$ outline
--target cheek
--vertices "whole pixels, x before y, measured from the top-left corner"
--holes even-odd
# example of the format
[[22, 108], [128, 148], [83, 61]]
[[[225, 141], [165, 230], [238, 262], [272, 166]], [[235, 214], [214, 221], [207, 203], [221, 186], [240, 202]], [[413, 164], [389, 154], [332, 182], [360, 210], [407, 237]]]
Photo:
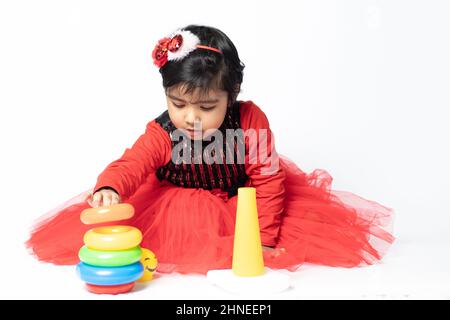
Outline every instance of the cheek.
[[174, 110], [171, 108], [168, 109], [169, 116], [173, 124], [177, 127], [183, 126], [182, 125], [182, 116], [181, 112], [178, 112]]
[[208, 128], [209, 129], [215, 129], [220, 127], [224, 119], [226, 113], [226, 109], [224, 109], [213, 113], [209, 116], [204, 117], [206, 118], [206, 120], [204, 126]]

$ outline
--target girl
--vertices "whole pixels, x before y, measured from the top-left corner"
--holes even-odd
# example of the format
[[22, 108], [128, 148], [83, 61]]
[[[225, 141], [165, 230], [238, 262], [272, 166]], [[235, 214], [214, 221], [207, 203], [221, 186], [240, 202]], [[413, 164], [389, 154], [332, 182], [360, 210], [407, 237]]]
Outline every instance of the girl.
[[78, 262], [78, 250], [83, 244], [83, 234], [92, 227], [81, 224], [79, 216], [82, 209], [126, 202], [134, 205], [136, 212], [134, 217], [121, 223], [138, 227], [143, 233], [142, 246], [153, 250], [159, 261], [158, 272], [205, 273], [211, 269], [231, 268], [231, 264], [237, 194], [237, 188], [247, 186], [256, 188], [258, 212], [265, 264], [269, 268], [283, 268], [293, 271], [305, 262], [338, 267], [354, 267], [378, 263], [395, 239], [386, 229], [392, 218], [392, 210], [351, 193], [331, 189], [332, 178], [325, 170], [316, 170], [309, 174], [304, 173], [294, 163], [276, 153], [268, 120], [262, 110], [254, 102], [237, 100], [243, 78], [244, 66], [233, 43], [222, 31], [211, 27], [190, 25], [175, 32], [158, 42], [153, 52], [153, 61], [161, 73], [167, 101], [167, 110], [148, 124], [145, 131], [130, 148], [126, 149], [122, 156], [108, 165], [100, 175], [92, 192], [83, 193], [51, 212], [34, 226], [27, 246], [40, 260], [60, 264], [74, 264]]

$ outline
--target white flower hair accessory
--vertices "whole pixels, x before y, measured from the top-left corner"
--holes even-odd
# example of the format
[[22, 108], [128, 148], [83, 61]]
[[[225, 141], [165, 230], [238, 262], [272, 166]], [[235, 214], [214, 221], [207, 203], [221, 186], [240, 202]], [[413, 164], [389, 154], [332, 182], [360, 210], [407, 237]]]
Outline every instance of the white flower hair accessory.
[[154, 64], [159, 68], [163, 67], [168, 61], [182, 60], [185, 57], [191, 52], [198, 48], [214, 51], [223, 54], [220, 50], [212, 47], [206, 46], [200, 44], [200, 39], [196, 35], [189, 31], [185, 30], [178, 30], [173, 32], [171, 36], [160, 39], [152, 52], [152, 56]]

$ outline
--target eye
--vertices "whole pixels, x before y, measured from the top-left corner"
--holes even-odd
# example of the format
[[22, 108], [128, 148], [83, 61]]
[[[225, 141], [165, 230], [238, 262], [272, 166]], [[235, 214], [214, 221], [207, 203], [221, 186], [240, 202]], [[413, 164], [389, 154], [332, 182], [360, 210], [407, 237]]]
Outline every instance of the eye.
[[173, 105], [177, 108], [183, 108], [184, 106], [185, 105], [180, 105], [173, 103]]
[[202, 105], [201, 109], [204, 111], [210, 111], [216, 107], [217, 106], [207, 107], [203, 107]]

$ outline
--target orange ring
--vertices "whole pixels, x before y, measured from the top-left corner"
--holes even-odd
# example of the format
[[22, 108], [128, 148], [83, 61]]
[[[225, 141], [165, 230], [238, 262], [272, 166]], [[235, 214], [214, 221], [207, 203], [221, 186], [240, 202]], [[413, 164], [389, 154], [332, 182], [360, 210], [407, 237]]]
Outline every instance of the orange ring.
[[134, 207], [130, 204], [126, 203], [116, 204], [117, 205], [104, 206], [96, 208], [90, 208], [83, 210], [80, 217], [81, 221], [85, 224], [95, 224], [99, 223], [115, 221], [124, 220], [128, 219], [134, 216]]

